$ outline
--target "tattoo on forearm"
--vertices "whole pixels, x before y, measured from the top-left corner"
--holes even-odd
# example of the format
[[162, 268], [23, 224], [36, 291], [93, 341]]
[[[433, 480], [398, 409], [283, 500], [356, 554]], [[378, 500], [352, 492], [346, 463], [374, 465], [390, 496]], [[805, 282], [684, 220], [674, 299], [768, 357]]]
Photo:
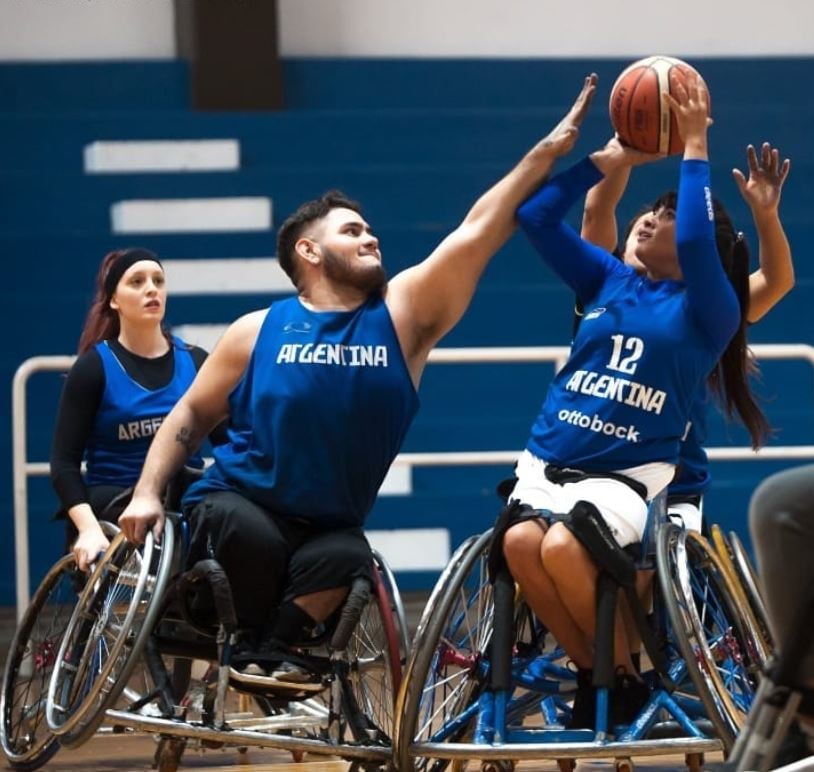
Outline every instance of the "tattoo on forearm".
[[175, 440], [180, 444], [185, 447], [188, 453], [192, 453], [193, 449], [194, 437], [192, 430], [187, 427], [182, 427], [176, 435]]

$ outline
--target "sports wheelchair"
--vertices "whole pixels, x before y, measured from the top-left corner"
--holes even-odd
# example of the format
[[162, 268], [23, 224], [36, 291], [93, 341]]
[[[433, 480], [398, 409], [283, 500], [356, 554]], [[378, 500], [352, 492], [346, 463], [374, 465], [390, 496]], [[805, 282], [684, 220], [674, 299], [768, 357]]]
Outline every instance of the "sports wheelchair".
[[[117, 534], [84, 586], [55, 655], [45, 707], [48, 728], [64, 747], [77, 747], [92, 737], [103, 723], [115, 731], [139, 730], [160, 736], [154, 763], [161, 772], [173, 772], [188, 744], [209, 748], [256, 746], [290, 751], [297, 759], [305, 752], [339, 756], [365, 767], [378, 767], [390, 761], [393, 730], [393, 706], [408, 642], [404, 611], [392, 574], [381, 556], [374, 553], [372, 579], [357, 579], [341, 609], [320, 632], [297, 646], [320, 679], [318, 683], [269, 684], [270, 678], [238, 674], [229, 667], [231, 652], [239, 636], [228, 580], [215, 560], [200, 561], [189, 571], [181, 571], [189, 527], [183, 517], [169, 512], [160, 542], [148, 534], [144, 545], [138, 547]], [[210, 586], [216, 614], [204, 619], [189, 601], [199, 587]], [[202, 682], [189, 690], [191, 660], [212, 662]]]
[[[47, 689], [59, 646], [78, 598], [88, 576], [79, 570], [72, 552], [60, 558], [48, 571], [35, 592], [16, 630], [7, 655], [0, 692], [0, 744], [11, 768], [23, 770], [35, 770], [50, 760], [59, 748], [59, 743], [45, 722], [45, 713]], [[113, 514], [119, 512], [131, 493], [129, 488], [111, 501], [106, 509]], [[111, 541], [119, 533], [119, 528], [107, 520], [101, 518], [100, 525], [105, 536]]]
[[[435, 586], [417, 630], [398, 700], [394, 755], [400, 772], [424, 771], [441, 772], [450, 762], [459, 765], [466, 760], [481, 760], [483, 772], [509, 772], [520, 759], [557, 759], [561, 770], [573, 770], [577, 758], [611, 758], [618, 772], [631, 772], [634, 756], [683, 753], [689, 770], [700, 770], [705, 752], [730, 750], [753, 700], [761, 665], [758, 649], [732, 585], [716, 554], [704, 537], [668, 521], [662, 496], [651, 507], [647, 530], [636, 561], [619, 549], [610, 562], [598, 557], [597, 632], [595, 651], [596, 721], [593, 729], [568, 729], [577, 677], [567, 666], [565, 655], [530, 612], [506, 570], [490, 582], [487, 564], [492, 531], [471, 537], [460, 546]], [[624, 589], [651, 662], [641, 670], [651, 694], [638, 716], [627, 726], [609, 726], [608, 695], [613, 679], [613, 627], [619, 587]], [[657, 571], [651, 612], [647, 617], [632, 588], [636, 568]]]

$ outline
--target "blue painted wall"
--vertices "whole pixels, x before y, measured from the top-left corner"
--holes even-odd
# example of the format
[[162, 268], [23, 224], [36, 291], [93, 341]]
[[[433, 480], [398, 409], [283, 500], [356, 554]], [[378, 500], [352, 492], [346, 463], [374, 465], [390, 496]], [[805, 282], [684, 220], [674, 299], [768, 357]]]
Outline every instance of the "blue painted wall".
[[[576, 152], [589, 152], [610, 135], [606, 106], [609, 89], [624, 61], [294, 60], [285, 63], [286, 112], [259, 114], [194, 113], [187, 108], [188, 73], [178, 62], [0, 65], [0, 241], [3, 345], [0, 354], [0, 398], [9, 406], [13, 371], [27, 356], [73, 352], [91, 294], [92, 279], [102, 255], [110, 249], [137, 242], [170, 258], [272, 256], [274, 233], [152, 236], [121, 239], [110, 234], [109, 205], [122, 198], [245, 195], [271, 195], [277, 223], [301, 201], [336, 186], [361, 200], [379, 237], [390, 274], [424, 257], [459, 221], [473, 201], [561, 117], [587, 71], [600, 73], [600, 91]], [[754, 342], [812, 342], [813, 270], [806, 250], [814, 230], [810, 207], [814, 162], [808, 136], [814, 109], [800, 87], [814, 71], [811, 59], [695, 61], [711, 88], [715, 120], [712, 136], [713, 184], [747, 235], [754, 231], [729, 173], [733, 166], [744, 166], [745, 145], [770, 139], [794, 160], [782, 213], [795, 250], [798, 284], [793, 294], [751, 332]], [[521, 448], [551, 373], [545, 365], [430, 367], [422, 387], [422, 409], [404, 447], [411, 451]], [[569, 337], [571, 297], [517, 236], [490, 265], [469, 313], [442, 345], [563, 345]], [[413, 497], [380, 499], [370, 519], [371, 527], [450, 525], [454, 543], [491, 522], [498, 507], [492, 489], [510, 468], [416, 470]], [[97, 139], [238, 138], [243, 168], [235, 173], [84, 176], [82, 147]], [[811, 368], [799, 363], [766, 364], [762, 390], [781, 444], [810, 443], [814, 432]], [[715, 484], [706, 505], [713, 518], [742, 532], [748, 496], [760, 478], [789, 464], [781, 462], [715, 463]], [[14, 603], [10, 415], [0, 410], [0, 482], [0, 586], [0, 605]], [[46, 479], [31, 483], [32, 575], [37, 579], [60, 551], [61, 528], [48, 522], [56, 502]], [[171, 298], [169, 322], [227, 322], [270, 301], [266, 296]], [[46, 460], [60, 378], [43, 374], [30, 383], [30, 459]], [[637, 172], [620, 213], [624, 219], [656, 193], [675, 185], [678, 163], [672, 159]], [[744, 432], [714, 419], [710, 444], [742, 443]], [[430, 583], [430, 576], [403, 576], [404, 588]]]

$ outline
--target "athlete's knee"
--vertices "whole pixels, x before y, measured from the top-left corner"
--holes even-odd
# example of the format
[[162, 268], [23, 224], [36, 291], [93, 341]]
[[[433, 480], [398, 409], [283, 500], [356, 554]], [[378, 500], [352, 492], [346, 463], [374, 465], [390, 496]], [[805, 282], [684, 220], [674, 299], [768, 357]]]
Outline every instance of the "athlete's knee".
[[585, 558], [585, 551], [580, 543], [561, 521], [551, 526], [543, 540], [541, 553], [543, 565], [550, 574], [554, 576], [573, 570], [576, 565]]
[[541, 558], [541, 546], [543, 542], [544, 531], [539, 522], [528, 520], [509, 527], [503, 538], [503, 552], [511, 569], [533, 562], [539, 563]]

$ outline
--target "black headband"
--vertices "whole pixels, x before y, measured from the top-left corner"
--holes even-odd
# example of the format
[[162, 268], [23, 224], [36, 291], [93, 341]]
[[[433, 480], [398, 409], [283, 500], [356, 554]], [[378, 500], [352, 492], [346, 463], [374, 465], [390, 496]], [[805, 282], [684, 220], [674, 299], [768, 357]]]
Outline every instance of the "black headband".
[[104, 280], [104, 289], [107, 296], [112, 297], [120, 280], [124, 274], [131, 266], [140, 261], [145, 260], [153, 261], [163, 268], [159, 258], [152, 252], [148, 250], [139, 248], [124, 250], [121, 255], [114, 261], [110, 267]]

